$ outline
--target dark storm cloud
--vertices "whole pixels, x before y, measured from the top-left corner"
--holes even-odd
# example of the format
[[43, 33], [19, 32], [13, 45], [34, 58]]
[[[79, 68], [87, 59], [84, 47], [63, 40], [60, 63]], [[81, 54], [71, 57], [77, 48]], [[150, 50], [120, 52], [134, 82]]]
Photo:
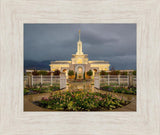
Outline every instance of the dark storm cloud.
[[24, 24], [24, 60], [34, 60], [38, 61], [49, 60], [70, 60], [72, 54], [76, 53], [78, 37], [78, 30], [81, 29], [81, 39], [83, 43], [83, 52], [88, 54], [90, 60], [104, 60], [109, 61], [111, 65], [118, 69], [136, 69], [136, 24]]
[[[93, 45], [97, 46], [98, 45], [105, 45], [103, 44], [108, 43], [109, 44], [110, 43], [114, 43], [118, 42], [119, 38], [118, 40], [118, 37], [108, 37], [104, 35], [100, 35], [100, 33], [99, 33], [95, 31], [95, 32], [90, 31], [86, 31], [82, 33], [85, 33], [82, 35], [82, 39], [84, 39], [84, 43]], [[102, 32], [101, 34], [103, 34]]]

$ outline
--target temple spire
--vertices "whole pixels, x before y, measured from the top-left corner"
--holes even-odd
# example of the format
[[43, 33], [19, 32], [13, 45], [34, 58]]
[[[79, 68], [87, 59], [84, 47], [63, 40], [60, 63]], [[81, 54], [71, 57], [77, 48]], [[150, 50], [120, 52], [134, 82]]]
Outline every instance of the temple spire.
[[83, 55], [82, 48], [82, 41], [80, 39], [80, 33], [81, 31], [79, 29], [79, 41], [77, 43], [77, 53], [75, 54], [79, 55]]
[[79, 29], [79, 42], [80, 40], [80, 33], [81, 31]]

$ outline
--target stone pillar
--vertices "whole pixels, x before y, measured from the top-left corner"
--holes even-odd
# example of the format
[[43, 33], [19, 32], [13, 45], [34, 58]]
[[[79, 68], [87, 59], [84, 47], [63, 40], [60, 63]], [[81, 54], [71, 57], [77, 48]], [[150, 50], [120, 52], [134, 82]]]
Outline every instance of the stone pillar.
[[41, 84], [43, 84], [43, 76], [41, 74]]
[[52, 78], [50, 78], [51, 82], [50, 86], [52, 86], [52, 81], [53, 77], [52, 72], [50, 76]]
[[120, 87], [120, 75], [118, 75], [118, 84]]
[[29, 75], [28, 78], [28, 83], [29, 87], [32, 87], [32, 75]]
[[128, 78], [129, 76], [129, 86], [133, 86], [133, 75], [131, 74], [129, 74]]
[[66, 88], [66, 77], [65, 73], [62, 72], [60, 75], [60, 89]]
[[100, 89], [100, 75], [98, 71], [95, 75], [94, 80], [94, 87], [98, 89]]
[[110, 75], [108, 73], [108, 87], [110, 84]]
[[54, 75], [52, 71], [51, 73], [52, 77]]

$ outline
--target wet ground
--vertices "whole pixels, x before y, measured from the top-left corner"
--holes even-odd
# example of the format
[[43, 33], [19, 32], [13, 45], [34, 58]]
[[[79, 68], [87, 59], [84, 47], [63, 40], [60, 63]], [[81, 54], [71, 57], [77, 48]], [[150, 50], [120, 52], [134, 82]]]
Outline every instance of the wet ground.
[[[123, 94], [119, 93], [108, 92], [96, 89], [95, 87], [94, 89], [94, 86], [92, 82], [74, 82], [67, 85], [66, 89], [61, 90], [57, 91], [57, 92], [61, 92], [69, 90], [72, 91], [80, 90], [84, 90], [92, 92], [95, 92], [106, 93], [110, 94], [115, 97], [120, 99], [123, 98], [124, 100], [131, 101], [131, 103], [127, 105], [122, 107], [123, 108], [118, 108], [111, 111], [136, 111], [136, 95]], [[24, 98], [24, 111], [54, 111], [52, 110], [47, 109], [43, 108], [42, 108], [32, 103], [39, 100], [41, 100], [42, 97], [47, 97], [51, 95], [52, 94], [57, 93], [55, 92], [51, 92], [53, 93], [46, 93], [31, 95], [25, 95]]]

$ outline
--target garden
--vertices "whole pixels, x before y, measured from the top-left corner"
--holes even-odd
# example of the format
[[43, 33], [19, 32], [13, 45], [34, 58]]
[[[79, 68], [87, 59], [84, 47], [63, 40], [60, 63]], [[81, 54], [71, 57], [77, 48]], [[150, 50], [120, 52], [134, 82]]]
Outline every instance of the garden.
[[104, 94], [96, 92], [92, 93], [94, 92], [82, 91], [78, 90], [76, 91], [71, 91], [59, 92], [55, 92], [55, 94], [48, 97], [43, 97], [40, 101], [36, 101], [35, 104], [41, 107], [49, 109], [56, 111], [103, 111], [112, 110], [126, 105], [130, 103], [130, 101], [124, 101], [126, 100], [116, 98], [109, 94]]
[[100, 88], [102, 90], [111, 92], [120, 93], [127, 94], [131, 94], [136, 95], [136, 87], [132, 86], [126, 87], [118, 87], [108, 86], [104, 86]]
[[[68, 79], [67, 88], [63, 90], [60, 90], [60, 85], [59, 80], [57, 81], [52, 81], [53, 86], [49, 86], [52, 84], [46, 78], [42, 80], [43, 84], [39, 83], [40, 84], [36, 83], [41, 79], [37, 80], [34, 80], [33, 86], [24, 88], [24, 95], [28, 95], [29, 96], [25, 96], [26, 101], [30, 95], [35, 98], [34, 99], [31, 103], [36, 105], [40, 107], [45, 110], [56, 111], [108, 111], [116, 109], [116, 110], [123, 109], [122, 107], [127, 105], [133, 101], [132, 99], [135, 99], [136, 91], [136, 87], [132, 86], [128, 87], [128, 82], [127, 84], [123, 83], [121, 84], [115, 83], [113, 83], [117, 81], [110, 79], [109, 87], [108, 84], [107, 86], [108, 82], [104, 77], [100, 84], [100, 90], [94, 88], [94, 82], [88, 77], [94, 74], [90, 71], [89, 71], [83, 74], [83, 79], [77, 79], [76, 76], [77, 76], [73, 71], [69, 71], [69, 74], [68, 74], [71, 79]], [[124, 78], [122, 78], [121, 81], [124, 81]], [[124, 93], [118, 95], [117, 93]], [[127, 96], [134, 96], [128, 98]], [[34, 108], [29, 109], [33, 111]], [[125, 95], [125, 94], [129, 94], [130, 95]], [[79, 85], [83, 87], [79, 87], [79, 86]], [[28, 103], [30, 102], [26, 102], [26, 104]], [[101, 77], [103, 77], [102, 74]], [[40, 93], [45, 93], [43, 94]], [[28, 106], [30, 105], [25, 105]]]
[[30, 88], [24, 88], [24, 95], [29, 95], [42, 93], [46, 93], [56, 91], [60, 89], [60, 87], [58, 86], [51, 86], [45, 87], [42, 85], [34, 85], [34, 87]]

